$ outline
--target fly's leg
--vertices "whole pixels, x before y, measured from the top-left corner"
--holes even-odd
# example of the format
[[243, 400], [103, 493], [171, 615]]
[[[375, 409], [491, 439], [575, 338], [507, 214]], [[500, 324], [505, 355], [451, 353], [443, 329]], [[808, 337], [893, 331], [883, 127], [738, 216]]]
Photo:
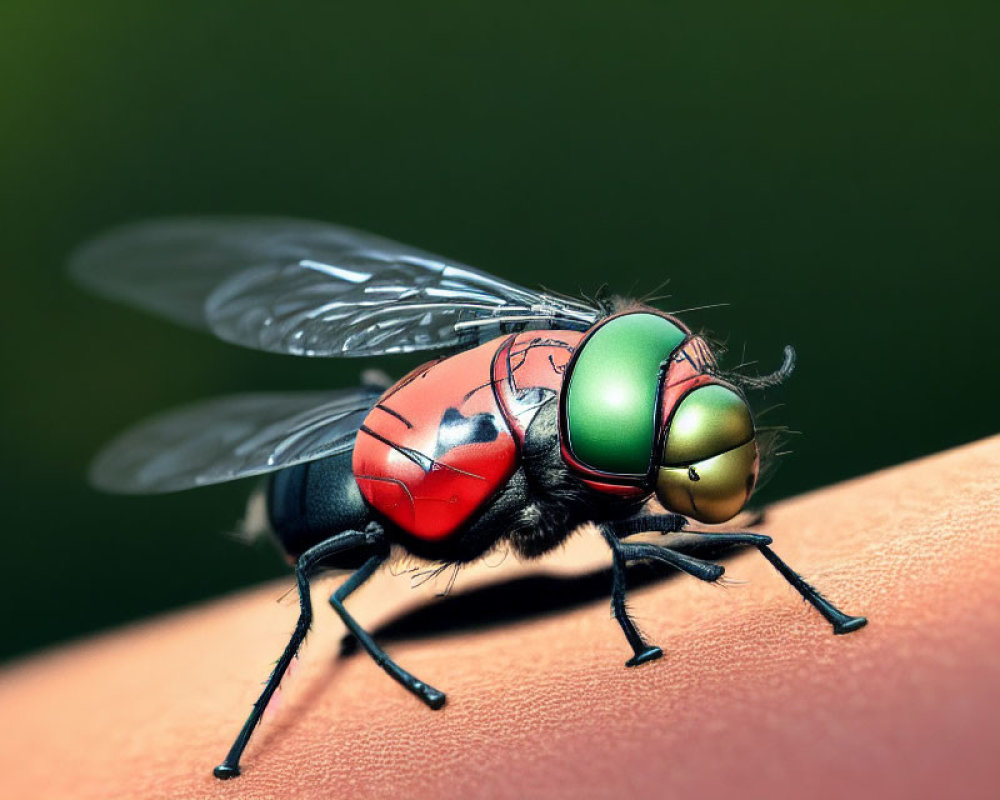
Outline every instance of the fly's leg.
[[842, 635], [858, 630], [866, 625], [868, 620], [864, 617], [848, 615], [841, 611], [793, 570], [766, 545], [759, 545], [758, 549], [766, 559], [804, 599], [808, 601], [832, 626], [835, 634]]
[[646, 532], [672, 533], [684, 530], [687, 525], [687, 518], [679, 514], [669, 513], [663, 514], [639, 516], [617, 521], [609, 524], [617, 538], [622, 539], [635, 534]]
[[624, 558], [626, 563], [641, 561], [654, 561], [666, 564], [706, 582], [715, 582], [723, 576], [725, 570], [724, 566], [692, 557], [659, 545], [642, 543], [620, 543], [619, 548]]
[[[753, 545], [805, 600], [809, 602], [833, 628], [835, 634], [843, 635], [860, 629], [868, 623], [865, 617], [848, 615], [838, 609], [771, 550], [769, 546], [772, 542], [771, 537], [745, 532], [722, 532], [718, 533], [684, 530], [689, 535], [695, 535], [703, 539], [730, 545]], [[620, 537], [642, 532], [654, 532], [671, 533], [684, 529], [686, 522], [682, 516], [678, 522], [678, 514], [642, 516], [614, 523], [611, 530]]]
[[[617, 537], [621, 539], [640, 533], [655, 532], [666, 534], [684, 531], [684, 532], [709, 538], [714, 537], [724, 544], [759, 544], [759, 540], [767, 540], [764, 544], [769, 544], [771, 539], [765, 536], [748, 533], [704, 533], [700, 531], [691, 531], [687, 529], [688, 519], [682, 515], [674, 513], [637, 516], [609, 523]], [[755, 527], [764, 521], [766, 513], [762, 510], [755, 510], [747, 523], [749, 527]]]
[[301, 555], [295, 565], [300, 607], [300, 612], [296, 625], [287, 645], [277, 662], [265, 686], [222, 764], [213, 769], [215, 777], [223, 780], [237, 777], [240, 773], [239, 761], [245, 748], [267, 705], [308, 632], [312, 622], [312, 607], [309, 589], [311, 576], [322, 563], [339, 554], [359, 548], [372, 548], [385, 549], [385, 537], [380, 527], [372, 525], [365, 531], [345, 531], [318, 544]]
[[[621, 542], [618, 532], [623, 530], [621, 523], [613, 525], [602, 526], [601, 531], [613, 554], [613, 582], [612, 605], [613, 612], [634, 652], [634, 656], [626, 662], [626, 666], [632, 667], [660, 658], [663, 650], [645, 642], [628, 614], [625, 602], [626, 580], [626, 568], [629, 563], [639, 561], [655, 561], [664, 563], [706, 582], [715, 582], [726, 572], [723, 566], [694, 558], [662, 546], [651, 544]], [[652, 525], [668, 526], [677, 525], [676, 515], [663, 515], [656, 517], [648, 517], [629, 521], [623, 532], [628, 535], [646, 530], [658, 530], [647, 526]], [[682, 528], [682, 524], [666, 532], [673, 532]], [[640, 521], [648, 521], [645, 527], [636, 523]]]
[[[688, 531], [688, 533], [715, 540], [721, 543], [744, 544], [754, 544], [764, 557], [793, 588], [820, 613], [823, 618], [832, 625], [835, 634], [842, 635], [861, 629], [868, 623], [865, 617], [848, 615], [837, 608], [770, 549], [771, 538], [743, 533], [708, 533]], [[760, 539], [765, 541], [754, 541]]]
[[612, 611], [634, 653], [633, 657], [626, 662], [626, 666], [633, 667], [658, 659], [663, 655], [661, 648], [646, 643], [628, 613], [626, 605], [626, 562], [621, 550], [622, 545], [614, 534], [606, 527], [601, 527], [602, 534], [612, 551], [613, 557]]
[[387, 558], [388, 549], [373, 556], [344, 583], [330, 598], [330, 604], [341, 618], [352, 634], [351, 638], [363, 647], [383, 670], [432, 709], [440, 709], [445, 703], [446, 697], [444, 693], [421, 681], [395, 663], [347, 611], [343, 604], [344, 600], [370, 577]]

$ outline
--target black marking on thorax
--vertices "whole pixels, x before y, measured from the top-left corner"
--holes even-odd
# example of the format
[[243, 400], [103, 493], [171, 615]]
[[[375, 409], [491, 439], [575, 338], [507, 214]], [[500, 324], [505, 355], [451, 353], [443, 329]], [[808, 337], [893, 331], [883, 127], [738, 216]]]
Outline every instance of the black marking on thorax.
[[438, 458], [452, 449], [466, 444], [477, 443], [486, 443], [496, 441], [500, 432], [496, 419], [493, 414], [484, 412], [466, 418], [456, 407], [449, 407], [444, 413], [438, 428], [437, 441], [435, 449], [435, 458]]

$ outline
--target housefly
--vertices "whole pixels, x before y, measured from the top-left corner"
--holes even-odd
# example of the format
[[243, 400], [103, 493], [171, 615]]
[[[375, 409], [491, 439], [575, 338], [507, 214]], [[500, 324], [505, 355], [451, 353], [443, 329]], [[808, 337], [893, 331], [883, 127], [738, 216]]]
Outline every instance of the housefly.
[[[745, 506], [759, 479], [762, 439], [743, 391], [778, 383], [792, 371], [793, 352], [787, 347], [784, 366], [772, 375], [747, 378], [720, 369], [710, 344], [675, 317], [641, 303], [608, 297], [584, 300], [527, 289], [462, 264], [369, 234], [319, 222], [249, 218], [152, 221], [113, 231], [77, 252], [72, 273], [94, 290], [250, 348], [299, 356], [350, 358], [431, 350], [435, 357], [387, 388], [368, 387], [315, 393], [260, 393], [223, 397], [168, 413], [126, 432], [96, 458], [91, 478], [100, 489], [128, 493], [167, 492], [265, 474], [269, 524], [295, 566], [301, 611], [293, 633], [234, 744], [214, 773], [221, 780], [239, 775], [241, 754], [312, 623], [310, 580], [321, 567], [354, 570], [329, 601], [356, 640], [389, 675], [433, 710], [443, 707], [445, 695], [396, 664], [346, 610], [344, 600], [386, 562], [392, 546], [435, 563], [467, 563], [504, 544], [525, 559], [551, 551], [586, 522], [596, 524], [613, 555], [612, 609], [632, 650], [629, 668], [660, 658], [663, 652], [643, 638], [626, 609], [626, 566], [637, 561], [661, 562], [707, 582], [719, 581], [725, 568], [664, 546], [629, 539], [640, 532], [679, 532], [689, 519], [711, 524], [729, 520]], [[770, 550], [771, 538], [756, 533], [690, 532], [721, 543], [751, 545], [841, 634], [862, 628], [866, 618], [843, 614]], [[645, 510], [654, 495], [669, 513]]]

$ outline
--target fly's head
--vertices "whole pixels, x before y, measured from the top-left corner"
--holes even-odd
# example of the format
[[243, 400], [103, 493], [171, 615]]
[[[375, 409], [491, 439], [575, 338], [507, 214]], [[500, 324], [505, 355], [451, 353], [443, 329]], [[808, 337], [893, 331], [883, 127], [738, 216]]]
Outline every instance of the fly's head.
[[578, 347], [566, 371], [560, 420], [563, 458], [571, 468], [600, 491], [623, 494], [654, 491], [661, 503], [673, 512], [710, 524], [725, 522], [742, 511], [757, 484], [761, 466], [761, 450], [767, 450], [766, 431], [759, 435], [742, 388], [760, 389], [783, 382], [794, 366], [794, 352], [787, 347], [784, 366], [773, 375], [749, 377], [721, 371], [709, 343], [671, 316], [642, 308], [614, 315], [595, 327]]

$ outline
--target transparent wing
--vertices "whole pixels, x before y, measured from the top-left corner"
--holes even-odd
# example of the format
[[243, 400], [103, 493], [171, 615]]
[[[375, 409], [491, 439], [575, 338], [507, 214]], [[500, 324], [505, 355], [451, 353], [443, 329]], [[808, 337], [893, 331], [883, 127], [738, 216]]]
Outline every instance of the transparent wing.
[[351, 449], [359, 426], [378, 399], [379, 390], [365, 388], [332, 392], [266, 393], [225, 396], [177, 409], [145, 421], [122, 434], [97, 456], [90, 470], [90, 481], [98, 488], [115, 493], [148, 494], [176, 491], [261, 474]]
[[82, 248], [73, 259], [70, 271], [83, 283], [104, 294], [153, 311], [188, 325], [209, 329], [224, 340], [266, 351], [311, 356], [364, 356], [420, 350], [470, 347], [506, 332], [549, 327], [587, 329], [604, 313], [593, 305], [546, 292], [529, 290], [444, 258], [373, 235], [324, 223], [274, 218], [168, 219], [137, 224], [114, 231]]

